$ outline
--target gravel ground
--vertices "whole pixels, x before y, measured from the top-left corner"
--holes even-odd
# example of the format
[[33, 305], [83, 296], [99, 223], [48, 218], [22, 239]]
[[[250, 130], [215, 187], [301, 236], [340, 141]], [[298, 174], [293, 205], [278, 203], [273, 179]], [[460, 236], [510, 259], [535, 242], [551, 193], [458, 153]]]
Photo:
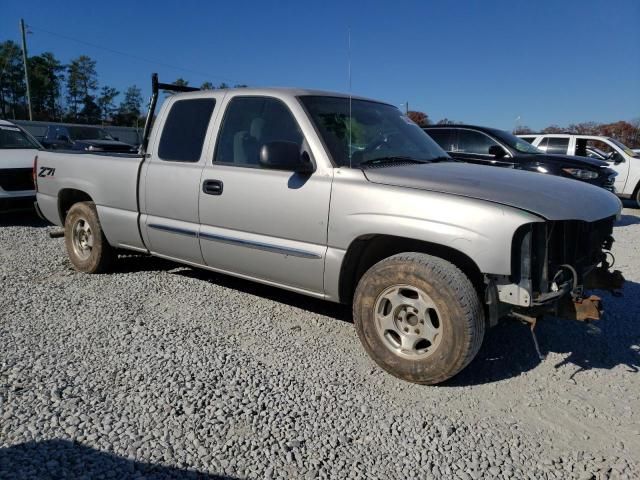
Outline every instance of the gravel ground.
[[521, 478], [638, 478], [640, 453], [640, 323], [640, 210], [627, 208], [615, 231], [617, 265], [629, 280], [622, 299], [604, 293], [608, 317], [594, 326], [548, 318], [538, 326], [538, 338], [547, 358], [538, 361], [527, 326], [508, 321], [490, 331], [476, 360], [445, 386], [427, 387], [404, 383], [382, 372], [368, 359], [357, 339], [348, 308], [151, 258], [130, 257], [112, 274], [89, 276], [73, 272], [65, 256], [62, 239], [49, 239], [49, 228], [30, 216], [0, 217], [0, 478]]

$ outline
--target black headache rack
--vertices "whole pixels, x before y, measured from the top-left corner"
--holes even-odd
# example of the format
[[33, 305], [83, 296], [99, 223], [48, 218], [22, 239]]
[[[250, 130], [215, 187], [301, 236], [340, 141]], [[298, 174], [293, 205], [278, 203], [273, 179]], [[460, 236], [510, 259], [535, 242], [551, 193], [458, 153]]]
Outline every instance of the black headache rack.
[[196, 87], [183, 86], [179, 85], [162, 83], [158, 82], [158, 73], [152, 73], [152, 93], [150, 98], [148, 110], [144, 128], [142, 140], [139, 149], [139, 154], [145, 154], [147, 150], [148, 142], [158, 97], [160, 90], [176, 92], [190, 92], [199, 91], [200, 89]]

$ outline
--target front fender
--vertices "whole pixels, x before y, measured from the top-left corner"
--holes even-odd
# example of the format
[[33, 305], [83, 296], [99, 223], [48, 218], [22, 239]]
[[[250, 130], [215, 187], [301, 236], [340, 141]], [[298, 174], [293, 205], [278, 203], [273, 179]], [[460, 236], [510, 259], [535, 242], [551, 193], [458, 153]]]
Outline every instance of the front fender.
[[407, 238], [444, 246], [460, 251], [476, 263], [482, 273], [508, 276], [511, 272], [511, 254], [513, 234], [522, 224], [545, 221], [538, 216], [515, 208], [460, 196], [399, 187], [359, 182], [355, 179], [346, 181], [334, 180], [328, 234], [328, 247], [346, 251], [353, 240], [366, 235], [381, 234]]

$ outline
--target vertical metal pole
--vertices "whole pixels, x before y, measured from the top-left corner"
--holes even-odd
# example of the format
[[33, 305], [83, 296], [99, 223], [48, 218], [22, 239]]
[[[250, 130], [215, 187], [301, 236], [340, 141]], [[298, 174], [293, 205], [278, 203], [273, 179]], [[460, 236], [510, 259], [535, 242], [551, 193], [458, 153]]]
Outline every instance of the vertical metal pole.
[[20, 23], [22, 42], [23, 63], [24, 67], [24, 71], [26, 86], [27, 103], [28, 105], [29, 120], [33, 120], [31, 99], [30, 90], [30, 86], [28, 70], [27, 57], [28, 59], [27, 50], [26, 39], [25, 24], [23, 19], [21, 19]]
[[408, 100], [405, 105], [406, 109], [405, 107], [405, 114], [408, 115], [409, 109], [409, 105]]

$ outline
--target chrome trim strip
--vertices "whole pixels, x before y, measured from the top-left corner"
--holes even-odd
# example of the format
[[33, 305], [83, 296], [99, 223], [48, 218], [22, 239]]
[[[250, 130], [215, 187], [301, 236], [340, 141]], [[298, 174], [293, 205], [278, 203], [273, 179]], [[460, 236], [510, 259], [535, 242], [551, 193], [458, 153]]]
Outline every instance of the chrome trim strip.
[[192, 237], [198, 237], [198, 232], [190, 230], [163, 225], [155, 224], [149, 224], [148, 227], [154, 229], [187, 236]]
[[239, 246], [272, 252], [290, 256], [312, 259], [321, 259], [322, 256], [314, 253], [297, 249], [288, 248], [252, 241], [239, 239], [218, 235], [200, 232], [200, 237], [209, 240]]

